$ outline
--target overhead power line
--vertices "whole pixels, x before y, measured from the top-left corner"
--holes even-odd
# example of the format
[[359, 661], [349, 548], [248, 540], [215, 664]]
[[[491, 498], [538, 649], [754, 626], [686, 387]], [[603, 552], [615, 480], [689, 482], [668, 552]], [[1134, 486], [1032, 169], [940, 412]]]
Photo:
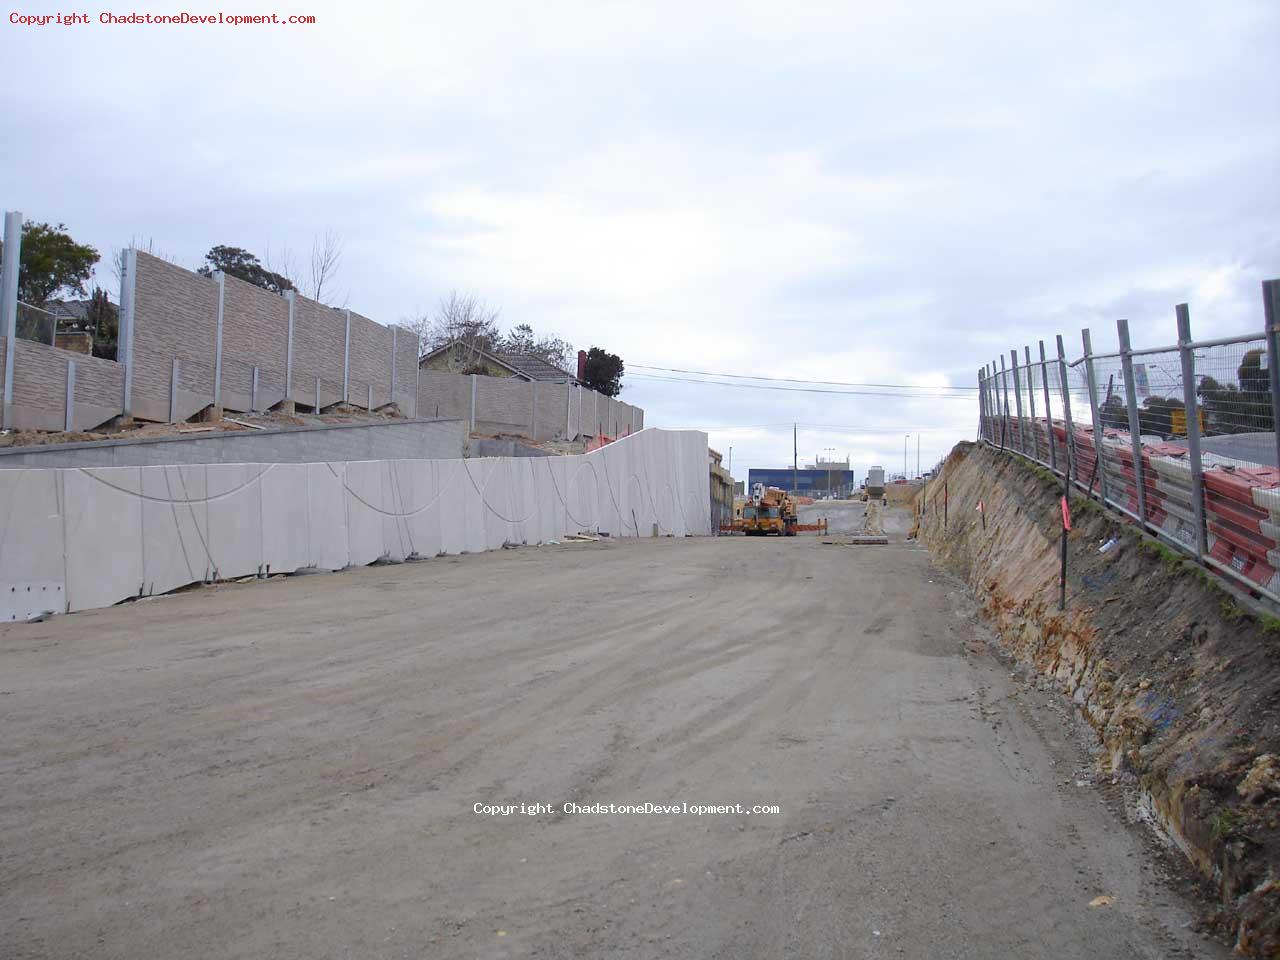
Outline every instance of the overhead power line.
[[830, 381], [728, 373], [721, 373], [629, 363], [627, 369], [640, 369], [701, 376], [748, 380], [758, 380], [826, 386], [866, 387], [879, 388], [936, 391], [956, 391], [977, 392], [978, 386], [939, 387], [904, 384], [894, 384]]
[[976, 399], [973, 395], [938, 393], [911, 393], [902, 389], [873, 391], [828, 389], [816, 387], [793, 387], [775, 386], [770, 384], [725, 382], [714, 380], [697, 379], [690, 377], [671, 377], [654, 374], [633, 374], [632, 378], [657, 381], [677, 382], [744, 389], [767, 390], [781, 392], [798, 392], [832, 395], [879, 397], [902, 399], [953, 400], [972, 401]]

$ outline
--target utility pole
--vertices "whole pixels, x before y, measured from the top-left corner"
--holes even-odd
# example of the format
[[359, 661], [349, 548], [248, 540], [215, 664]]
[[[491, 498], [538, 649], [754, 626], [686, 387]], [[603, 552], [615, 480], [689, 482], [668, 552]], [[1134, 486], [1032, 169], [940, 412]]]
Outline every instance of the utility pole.
[[798, 494], [798, 424], [793, 422], [793, 485], [792, 494]]
[[920, 467], [920, 436], [921, 435], [917, 434], [917, 465], [916, 478], [919, 478], [921, 474]]
[[908, 442], [910, 434], [904, 435], [904, 464], [903, 475], [904, 481], [907, 477], [908, 467], [908, 456], [907, 452], [908, 446]]

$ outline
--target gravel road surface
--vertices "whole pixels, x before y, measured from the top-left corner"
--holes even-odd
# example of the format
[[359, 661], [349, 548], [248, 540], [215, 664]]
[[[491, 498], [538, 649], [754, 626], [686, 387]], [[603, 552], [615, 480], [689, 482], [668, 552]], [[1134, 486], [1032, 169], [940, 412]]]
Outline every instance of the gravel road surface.
[[[4, 957], [317, 957], [1148, 958], [1224, 955], [1186, 928], [1190, 906], [1156, 877], [1162, 868], [1140, 830], [1122, 823], [1075, 740], [1060, 697], [1017, 681], [995, 658], [964, 590], [913, 544], [847, 548], [804, 536], [569, 544], [212, 588], [0, 630], [0, 950]], [[677, 806], [676, 811], [596, 812], [596, 804]]]

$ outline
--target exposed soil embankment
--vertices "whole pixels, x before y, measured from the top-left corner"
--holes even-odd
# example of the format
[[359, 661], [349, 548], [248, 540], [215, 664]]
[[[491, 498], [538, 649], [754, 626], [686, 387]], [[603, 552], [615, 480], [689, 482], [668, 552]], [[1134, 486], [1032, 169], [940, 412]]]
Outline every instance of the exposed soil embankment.
[[[1069, 536], [1066, 612], [1058, 610], [1062, 483], [1048, 472], [986, 447], [962, 443], [951, 453], [943, 474], [927, 489], [919, 534], [937, 558], [969, 580], [995, 626], [1007, 653], [1051, 678], [1078, 706], [1105, 746], [1113, 775], [1134, 782], [1140, 805], [1151, 819], [1220, 890], [1222, 906], [1216, 920], [1232, 930], [1239, 952], [1256, 957], [1280, 957], [1280, 620], [1248, 611], [1197, 565], [1115, 519], [1091, 501], [1072, 495], [1073, 529]], [[945, 529], [942, 498], [945, 483], [949, 499]], [[1114, 538], [1117, 542], [1103, 553], [1099, 547]]]

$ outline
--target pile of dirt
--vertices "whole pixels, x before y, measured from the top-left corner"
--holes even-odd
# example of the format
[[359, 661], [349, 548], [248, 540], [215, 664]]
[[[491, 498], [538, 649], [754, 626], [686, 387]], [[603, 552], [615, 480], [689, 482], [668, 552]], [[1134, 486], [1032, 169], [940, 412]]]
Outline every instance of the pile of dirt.
[[135, 421], [122, 423], [116, 426], [105, 426], [89, 431], [53, 431], [13, 430], [0, 432], [0, 448], [50, 445], [86, 441], [115, 440], [139, 440], [172, 436], [203, 435], [214, 432], [232, 432], [252, 430], [256, 427], [266, 429], [360, 423], [375, 423], [402, 418], [392, 409], [371, 412], [361, 408], [341, 405], [320, 414], [293, 414], [282, 411], [270, 411], [253, 414], [227, 414], [222, 418], [170, 424]]
[[[1062, 483], [1049, 472], [987, 447], [963, 443], [951, 453], [939, 482], [929, 483], [920, 518], [920, 537], [940, 561], [966, 577], [995, 626], [1007, 653], [1053, 680], [1076, 703], [1105, 746], [1112, 778], [1133, 784], [1135, 807], [1220, 890], [1220, 906], [1206, 922], [1230, 930], [1241, 953], [1257, 957], [1280, 956], [1280, 645], [1280, 621], [1245, 604], [1204, 569], [1079, 495], [1072, 495], [1073, 528], [1068, 538], [1067, 605], [1058, 610]], [[950, 500], [944, 525], [943, 490]]]

